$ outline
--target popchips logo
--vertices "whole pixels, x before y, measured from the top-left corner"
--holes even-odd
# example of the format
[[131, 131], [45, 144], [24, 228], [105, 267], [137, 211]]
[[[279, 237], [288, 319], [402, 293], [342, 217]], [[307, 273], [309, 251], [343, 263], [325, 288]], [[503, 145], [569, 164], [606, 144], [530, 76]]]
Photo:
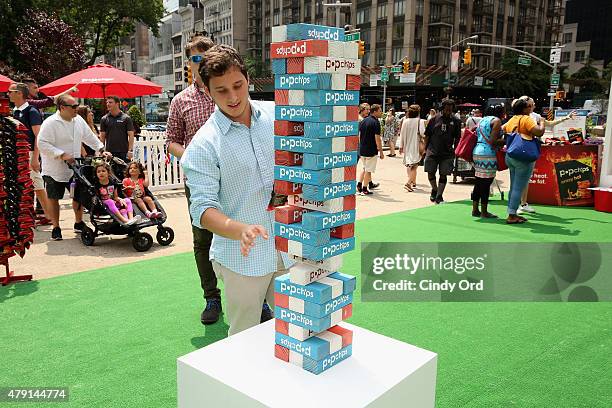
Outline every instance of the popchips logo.
[[339, 60], [327, 59], [326, 62], [326, 71], [338, 71], [339, 69], [343, 69], [350, 70], [355, 68], [356, 66], [355, 62], [348, 60]]
[[355, 96], [353, 93], [343, 92], [330, 92], [325, 94], [325, 102], [328, 104], [332, 102], [334, 103], [345, 102], [354, 102], [355, 100]]
[[280, 79], [280, 83], [281, 87], [290, 87], [299, 85], [303, 86], [308, 85], [311, 83], [311, 78], [306, 76], [281, 76]]
[[326, 186], [324, 189], [324, 197], [333, 196], [340, 194], [351, 191], [351, 185], [347, 184], [342, 184], [344, 185], [338, 185]]
[[325, 156], [323, 162], [325, 167], [331, 166], [334, 167], [338, 165], [339, 164], [343, 164], [350, 163], [352, 160], [352, 156], [347, 154], [343, 154], [339, 155], [335, 155], [330, 157], [329, 156]]
[[334, 136], [341, 133], [344, 134], [352, 133], [355, 131], [354, 126], [347, 124], [326, 124], [324, 129], [326, 137], [329, 137], [330, 135]]
[[349, 299], [349, 295], [343, 295], [341, 296], [336, 298], [331, 302], [325, 305], [325, 313], [326, 315], [330, 313], [340, 305], [348, 301]]
[[351, 246], [349, 242], [341, 242], [323, 248], [323, 257], [332, 256], [337, 252], [339, 252], [347, 249]]
[[280, 168], [280, 177], [283, 178], [297, 179], [304, 180], [311, 180], [313, 175], [309, 173], [302, 170], [297, 169], [299, 170], [288, 168], [290, 169], [284, 168]]
[[338, 214], [334, 214], [329, 216], [324, 217], [322, 223], [324, 228], [331, 224], [331, 225], [335, 225], [339, 223], [347, 221], [351, 219], [351, 214], [349, 213], [342, 213]]
[[289, 46], [281, 46], [276, 49], [276, 54], [280, 56], [285, 56], [298, 54], [299, 55], [304, 55], [307, 51], [306, 43], [304, 42], [302, 43], [295, 43]]
[[323, 361], [323, 370], [324, 370], [328, 367], [333, 366], [336, 362], [345, 358], [348, 353], [348, 350], [342, 350], [337, 353], [330, 356]]
[[312, 141], [305, 138], [300, 138], [298, 139], [281, 139], [280, 144], [281, 150], [286, 149], [292, 150], [297, 148], [308, 149], [312, 149], [313, 145]]
[[313, 116], [313, 109], [297, 108], [281, 107], [280, 112], [282, 117], [301, 117], [308, 118]]
[[338, 41], [339, 39], [339, 31], [334, 30], [333, 32], [329, 30], [319, 31], [321, 30], [312, 29], [308, 31], [307, 36], [310, 38], [327, 40]]

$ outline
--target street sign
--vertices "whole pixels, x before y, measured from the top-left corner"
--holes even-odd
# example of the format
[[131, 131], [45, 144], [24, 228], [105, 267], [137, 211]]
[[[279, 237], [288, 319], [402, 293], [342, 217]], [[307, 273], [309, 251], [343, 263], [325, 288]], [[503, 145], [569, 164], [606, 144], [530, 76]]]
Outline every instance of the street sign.
[[370, 75], [370, 86], [376, 86], [378, 85], [378, 81], [380, 78], [380, 76], [376, 74], [372, 74], [374, 75]]
[[416, 83], [416, 73], [401, 73], [399, 76], [399, 82], [402, 83]]
[[402, 67], [400, 66], [394, 66], [391, 68], [391, 72], [394, 73], [401, 73], [402, 71]]
[[479, 76], [475, 76], [474, 79], [474, 86], [483, 86], [483, 77]]
[[346, 42], [355, 41], [359, 41], [360, 39], [360, 32], [354, 32], [356, 33], [345, 34], [344, 41]]
[[558, 86], [560, 81], [560, 74], [552, 74], [551, 76], [551, 80], [550, 82], [552, 86]]
[[561, 48], [553, 48], [551, 49], [550, 58], [550, 62], [551, 64], [555, 64], [560, 63], [561, 59]]
[[522, 55], [518, 57], [518, 61], [516, 62], [520, 65], [529, 66], [531, 65], [531, 58], [530, 56], [526, 56]]
[[381, 78], [379, 78], [383, 81], [388, 81], [388, 71], [386, 67], [383, 67], [381, 71]]

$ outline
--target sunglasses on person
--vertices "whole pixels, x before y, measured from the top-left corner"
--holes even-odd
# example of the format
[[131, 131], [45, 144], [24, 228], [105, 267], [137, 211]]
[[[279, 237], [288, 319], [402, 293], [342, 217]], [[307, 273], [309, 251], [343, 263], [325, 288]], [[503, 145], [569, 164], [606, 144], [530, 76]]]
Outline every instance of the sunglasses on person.
[[69, 107], [73, 108], [71, 109], [75, 109], [80, 105], [78, 104], [62, 104], [62, 106]]
[[189, 59], [191, 61], [194, 63], [199, 63], [203, 60], [203, 56], [201, 55], [192, 55], [194, 56], [190, 56]]

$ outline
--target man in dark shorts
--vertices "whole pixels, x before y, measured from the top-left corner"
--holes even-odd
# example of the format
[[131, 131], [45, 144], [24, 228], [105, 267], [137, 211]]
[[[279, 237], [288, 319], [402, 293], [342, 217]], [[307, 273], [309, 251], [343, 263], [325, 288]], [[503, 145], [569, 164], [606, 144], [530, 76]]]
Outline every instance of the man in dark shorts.
[[[443, 194], [447, 181], [447, 176], [452, 173], [454, 165], [454, 148], [459, 141], [461, 134], [461, 124], [460, 120], [454, 117], [453, 112], [455, 108], [455, 102], [451, 99], [444, 99], [442, 102], [442, 112], [437, 114], [434, 118], [430, 120], [425, 132], [426, 142], [426, 155], [424, 161], [424, 168], [428, 175], [428, 179], [432, 188], [430, 199], [433, 203], [439, 204], [444, 202]], [[439, 172], [439, 180], [436, 184], [436, 172]]]
[[360, 122], [359, 127], [360, 143], [359, 147], [360, 163], [364, 167], [359, 177], [359, 181], [357, 185], [357, 189], [360, 195], [367, 195], [374, 194], [368, 188], [372, 189], [372, 175], [376, 170], [376, 165], [379, 156], [381, 160], [385, 158], [382, 150], [381, 129], [379, 120], [382, 115], [381, 107], [377, 104], [372, 104], [370, 111], [370, 115], [366, 117]]
[[[83, 118], [76, 114], [76, 110], [79, 105], [73, 97], [65, 95], [58, 97], [58, 111], [42, 123], [38, 137], [38, 147], [40, 151], [42, 162], [42, 174], [48, 198], [49, 213], [53, 227], [51, 240], [63, 240], [59, 222], [60, 211], [59, 200], [63, 198], [65, 191], [69, 190], [73, 174], [67, 163], [74, 163], [76, 158], [81, 156], [81, 144], [85, 143], [97, 152], [102, 154], [104, 146], [98, 138], [91, 130]], [[77, 200], [79, 194], [75, 192], [72, 205], [75, 215], [74, 232], [81, 232], [86, 225], [82, 220], [83, 212], [82, 206]]]

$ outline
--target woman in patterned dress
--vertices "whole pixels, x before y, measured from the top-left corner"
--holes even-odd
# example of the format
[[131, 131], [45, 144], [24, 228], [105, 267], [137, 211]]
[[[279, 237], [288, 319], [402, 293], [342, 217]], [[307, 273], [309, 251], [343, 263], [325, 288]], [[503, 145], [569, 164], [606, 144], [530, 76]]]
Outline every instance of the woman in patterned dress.
[[392, 106], [388, 111], [386, 116], [384, 133], [383, 137], [383, 141], [389, 145], [390, 151], [389, 157], [396, 157], [395, 146], [397, 138], [396, 128], [397, 126], [397, 120], [395, 116], [395, 111]]
[[491, 106], [485, 112], [486, 116], [480, 121], [476, 129], [477, 137], [477, 143], [473, 151], [473, 156], [476, 182], [471, 197], [473, 203], [472, 216], [486, 218], [498, 218], [497, 216], [488, 212], [488, 204], [490, 187], [496, 175], [497, 168], [496, 149], [501, 148], [503, 142], [501, 126], [502, 124], [501, 120], [505, 114], [504, 106], [500, 104]]

